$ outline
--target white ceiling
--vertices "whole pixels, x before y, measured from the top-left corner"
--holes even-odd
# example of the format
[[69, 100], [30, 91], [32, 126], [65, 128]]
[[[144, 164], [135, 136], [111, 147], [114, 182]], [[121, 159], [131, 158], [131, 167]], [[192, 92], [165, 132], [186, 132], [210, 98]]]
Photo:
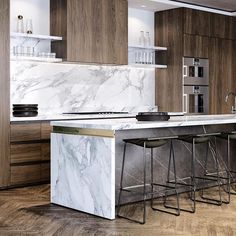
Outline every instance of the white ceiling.
[[178, 2], [167, 0], [128, 0], [129, 7], [134, 8], [151, 11], [156, 12], [154, 11], [159, 11], [171, 9], [181, 7], [183, 7], [195, 9], [221, 14], [232, 16], [236, 16], [236, 12], [233, 12], [233, 13], [222, 10], [217, 10], [213, 8], [212, 9], [206, 6], [207, 7], [202, 6], [198, 6], [184, 3], [182, 2]]
[[[134, 8], [145, 10], [152, 11], [159, 11], [171, 9], [176, 8], [178, 7], [172, 4], [174, 3], [170, 4], [164, 2], [166, 1], [159, 2], [150, 0], [128, 0], [129, 7]], [[168, 2], [167, 0], [166, 2]]]

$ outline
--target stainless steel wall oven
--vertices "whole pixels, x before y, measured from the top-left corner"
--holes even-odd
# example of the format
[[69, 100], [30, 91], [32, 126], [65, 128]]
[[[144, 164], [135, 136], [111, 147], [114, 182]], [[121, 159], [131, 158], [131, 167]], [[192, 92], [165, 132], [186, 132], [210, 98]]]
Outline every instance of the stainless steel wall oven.
[[209, 114], [209, 60], [200, 58], [190, 58], [184, 57], [183, 60], [183, 112], [186, 114]]

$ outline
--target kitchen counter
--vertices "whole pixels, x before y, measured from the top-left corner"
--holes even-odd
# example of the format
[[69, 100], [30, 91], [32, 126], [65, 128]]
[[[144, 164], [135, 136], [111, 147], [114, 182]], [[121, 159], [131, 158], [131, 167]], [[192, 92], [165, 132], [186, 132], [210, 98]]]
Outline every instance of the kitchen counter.
[[225, 114], [223, 115], [212, 115], [190, 116], [175, 116], [171, 117], [169, 121], [154, 121], [156, 122], [150, 121], [137, 121], [135, 118], [131, 119], [118, 119], [112, 120], [114, 119], [102, 120], [85, 120], [81, 121], [77, 120], [69, 121], [51, 122], [51, 126], [72, 127], [84, 128], [95, 129], [120, 130], [138, 129], [160, 128], [192, 126], [207, 125], [221, 124], [225, 124], [236, 123], [236, 114]]
[[46, 121], [50, 121], [69, 120], [80, 120], [99, 119], [120, 118], [123, 117], [135, 117], [136, 114], [132, 113], [128, 113], [130, 114], [108, 114], [90, 115], [78, 115], [62, 114], [44, 115], [39, 115], [35, 117], [11, 117], [10, 120], [12, 122], [29, 122]]
[[[133, 118], [97, 120], [85, 120], [55, 121], [51, 122], [53, 129], [51, 136], [51, 202], [63, 206], [92, 214], [109, 219], [115, 219], [115, 208], [119, 186], [123, 148], [123, 139], [131, 138], [160, 137], [174, 136], [188, 134], [196, 134], [216, 132], [228, 132], [236, 130], [236, 115], [232, 114], [226, 115], [187, 116], [179, 117], [171, 117], [170, 121], [152, 122], [139, 122]], [[128, 145], [127, 156], [126, 171], [129, 173], [126, 184], [131, 185], [136, 185], [142, 183], [142, 171], [140, 162], [142, 159], [142, 148]], [[178, 174], [178, 178], [185, 178], [189, 176], [188, 167], [183, 169], [184, 166], [189, 164], [189, 155], [191, 155], [191, 148], [180, 141], [176, 140], [174, 144], [177, 163], [176, 166]], [[155, 159], [154, 166], [157, 171], [158, 180], [165, 184], [166, 169], [168, 168], [168, 162], [169, 144], [162, 148], [153, 150]], [[199, 149], [199, 153], [196, 154], [199, 165], [204, 165], [201, 157], [205, 156], [205, 149]], [[220, 140], [218, 145], [219, 151], [225, 150], [225, 142]], [[223, 151], [221, 160], [227, 155]], [[224, 148], [220, 148], [222, 143]]]

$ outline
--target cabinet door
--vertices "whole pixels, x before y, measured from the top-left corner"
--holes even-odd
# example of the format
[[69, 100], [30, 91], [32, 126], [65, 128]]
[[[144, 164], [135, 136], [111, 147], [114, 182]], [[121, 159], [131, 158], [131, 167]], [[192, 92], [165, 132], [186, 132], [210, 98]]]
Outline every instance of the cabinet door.
[[210, 36], [210, 24], [211, 14], [207, 12], [191, 9], [186, 9], [188, 8], [184, 9], [184, 33], [189, 34], [206, 36]]
[[234, 103], [234, 101], [231, 97], [227, 103], [225, 101], [225, 97], [229, 91], [235, 91], [235, 82], [233, 81], [232, 70], [232, 53], [233, 45], [232, 40], [221, 39], [217, 38], [211, 38], [210, 44], [209, 57], [209, 74], [210, 72], [209, 80], [210, 92], [209, 96], [210, 112], [212, 114], [219, 114], [230, 113], [231, 107]]
[[191, 35], [185, 34], [184, 37], [184, 56], [189, 57], [195, 57], [204, 58], [208, 58], [209, 39], [208, 37], [201, 36], [195, 35]]
[[168, 69], [156, 69], [156, 81], [155, 85], [156, 89], [156, 104], [159, 108], [160, 111], [181, 112], [182, 110], [182, 68], [183, 46], [183, 24], [182, 26], [183, 18], [183, 9], [174, 9], [169, 11], [157, 12], [155, 15], [155, 44], [165, 46], [168, 48], [167, 53], [167, 61]]
[[211, 17], [211, 37], [214, 37], [228, 39], [232, 39], [234, 33], [233, 32], [233, 25], [234, 21], [233, 17], [225, 16], [226, 15], [214, 14], [212, 12]]
[[41, 165], [39, 164], [34, 164], [30, 165], [27, 165], [11, 166], [11, 185], [25, 184], [29, 183], [40, 182], [41, 176]]
[[[67, 5], [61, 0], [51, 0], [51, 34], [60, 34], [60, 31], [66, 42], [66, 50], [67, 55], [61, 56], [72, 62], [94, 63], [111, 64], [127, 64], [128, 60], [128, 7], [127, 0], [67, 0]], [[59, 43], [65, 49], [63, 42], [58, 42], [54, 48], [59, 55], [64, 51], [58, 47]], [[67, 7], [66, 12], [62, 8], [66, 6]], [[55, 22], [55, 18], [59, 19], [59, 22]]]
[[29, 123], [21, 123], [11, 124], [11, 132], [10, 141], [13, 142], [31, 141], [40, 140], [41, 136], [41, 127], [40, 123], [36, 123], [33, 122]]

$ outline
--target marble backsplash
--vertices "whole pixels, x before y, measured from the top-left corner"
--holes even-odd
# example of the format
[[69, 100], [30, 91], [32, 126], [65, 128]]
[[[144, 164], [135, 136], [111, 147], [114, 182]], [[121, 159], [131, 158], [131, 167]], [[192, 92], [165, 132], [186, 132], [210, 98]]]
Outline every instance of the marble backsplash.
[[11, 61], [11, 104], [30, 104], [34, 103], [39, 104], [39, 114], [60, 113], [68, 111], [83, 111], [90, 110], [97, 111], [101, 110], [124, 111], [145, 111], [152, 110], [155, 106], [155, 73], [154, 69], [143, 69], [125, 66], [108, 66], [84, 65], [61, 63], [23, 62], [24, 61]]

